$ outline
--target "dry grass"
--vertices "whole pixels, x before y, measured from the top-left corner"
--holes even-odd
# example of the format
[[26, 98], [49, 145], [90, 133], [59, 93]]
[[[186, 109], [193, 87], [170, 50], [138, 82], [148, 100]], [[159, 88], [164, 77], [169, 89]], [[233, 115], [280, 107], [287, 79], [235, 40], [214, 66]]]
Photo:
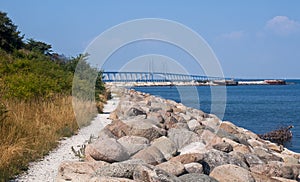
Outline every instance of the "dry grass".
[[[0, 181], [5, 181], [27, 168], [28, 163], [47, 154], [50, 150], [57, 146], [58, 142], [57, 142], [61, 137], [74, 135], [78, 130], [78, 125], [75, 118], [72, 105], [72, 100], [71, 96], [58, 96], [53, 99], [45, 101], [37, 100], [29, 102], [10, 100], [6, 100], [2, 101], [6, 107], [8, 111], [5, 118], [0, 120]], [[86, 120], [81, 120], [80, 125], [85, 125], [85, 122], [90, 119], [95, 110], [91, 102], [82, 102], [77, 108], [85, 108], [83, 112], [78, 115]], [[90, 113], [85, 111], [90, 108]]]

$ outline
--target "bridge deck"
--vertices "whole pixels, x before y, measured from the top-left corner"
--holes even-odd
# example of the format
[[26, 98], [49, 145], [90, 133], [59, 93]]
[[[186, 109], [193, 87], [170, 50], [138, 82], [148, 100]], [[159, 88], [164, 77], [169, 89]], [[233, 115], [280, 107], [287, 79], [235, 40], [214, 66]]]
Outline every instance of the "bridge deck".
[[214, 77], [195, 75], [182, 74], [172, 73], [152, 72], [103, 72], [103, 81], [106, 82], [178, 82], [199, 81], [207, 81], [218, 80], [222, 80], [225, 78], [218, 77]]

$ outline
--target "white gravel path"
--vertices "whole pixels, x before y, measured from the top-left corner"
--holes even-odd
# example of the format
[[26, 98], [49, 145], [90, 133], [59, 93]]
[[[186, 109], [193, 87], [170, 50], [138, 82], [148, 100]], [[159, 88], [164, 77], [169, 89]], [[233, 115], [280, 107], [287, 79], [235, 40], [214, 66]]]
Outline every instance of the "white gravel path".
[[28, 171], [24, 174], [20, 176], [13, 181], [19, 182], [23, 181], [30, 182], [47, 182], [45, 181], [51, 182], [55, 180], [59, 166], [63, 161], [79, 161], [79, 158], [75, 156], [71, 149], [72, 145], [77, 151], [87, 140], [89, 140], [91, 135], [97, 136], [100, 130], [112, 121], [108, 119], [109, 115], [109, 112], [113, 111], [117, 107], [119, 100], [117, 96], [113, 94], [113, 99], [109, 100], [104, 107], [104, 114], [100, 114], [92, 121], [90, 125], [81, 129], [78, 134], [64, 140], [60, 141], [60, 145], [46, 156], [40, 161], [30, 163]]

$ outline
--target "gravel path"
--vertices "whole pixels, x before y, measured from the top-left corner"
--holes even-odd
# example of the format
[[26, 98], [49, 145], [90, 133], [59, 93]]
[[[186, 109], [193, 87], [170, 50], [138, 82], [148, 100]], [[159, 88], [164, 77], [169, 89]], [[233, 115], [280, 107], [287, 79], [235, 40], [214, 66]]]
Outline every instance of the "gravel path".
[[78, 134], [64, 140], [60, 141], [60, 145], [41, 160], [36, 162], [30, 163], [28, 171], [13, 181], [17, 182], [22, 181], [39, 182], [43, 181], [44, 182], [48, 181], [51, 182], [55, 180], [59, 166], [63, 161], [77, 161], [80, 159], [75, 156], [71, 149], [72, 145], [76, 151], [85, 143], [89, 140], [91, 135], [97, 136], [100, 130], [105, 126], [111, 122], [111, 120], [106, 118], [110, 117], [109, 116], [109, 112], [113, 111], [117, 106], [120, 99], [113, 94], [113, 99], [109, 100], [105, 106], [103, 110], [105, 114], [100, 114], [92, 121], [90, 125], [81, 129]]

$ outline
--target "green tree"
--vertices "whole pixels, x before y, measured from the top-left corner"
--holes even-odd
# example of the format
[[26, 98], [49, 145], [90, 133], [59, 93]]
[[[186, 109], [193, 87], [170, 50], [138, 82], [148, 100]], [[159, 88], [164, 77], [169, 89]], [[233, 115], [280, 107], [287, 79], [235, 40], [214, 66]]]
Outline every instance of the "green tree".
[[51, 47], [52, 49], [52, 46], [43, 42], [39, 41], [35, 41], [35, 40], [31, 38], [32, 39], [28, 39], [28, 41], [25, 47], [29, 50], [32, 51], [38, 52], [46, 55], [50, 54], [52, 52]]
[[0, 48], [8, 52], [12, 52], [15, 49], [19, 49], [23, 47], [24, 45], [23, 41], [22, 40], [24, 36], [22, 36], [20, 35], [20, 31], [17, 30], [17, 26], [12, 23], [11, 19], [8, 18], [6, 13], [0, 11]]

